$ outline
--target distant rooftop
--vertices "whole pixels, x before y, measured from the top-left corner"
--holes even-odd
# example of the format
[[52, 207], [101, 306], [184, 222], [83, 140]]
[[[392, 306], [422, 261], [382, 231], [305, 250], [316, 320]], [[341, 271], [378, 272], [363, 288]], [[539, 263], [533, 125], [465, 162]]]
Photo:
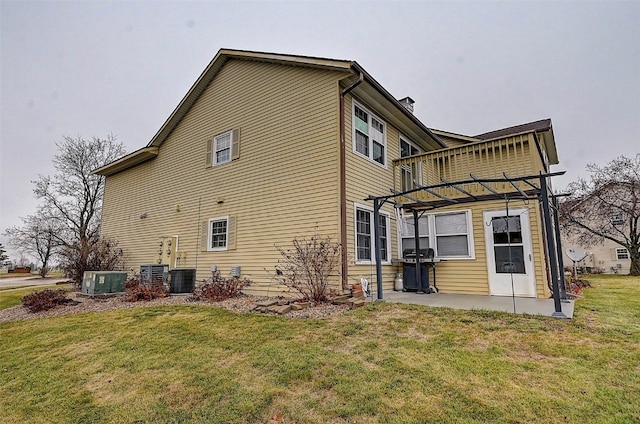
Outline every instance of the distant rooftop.
[[515, 126], [496, 130], [481, 134], [473, 136], [475, 138], [482, 140], [486, 140], [495, 138], [504, 137], [515, 134], [531, 131], [541, 132], [549, 130], [551, 127], [551, 119], [544, 119], [542, 120], [536, 121]]

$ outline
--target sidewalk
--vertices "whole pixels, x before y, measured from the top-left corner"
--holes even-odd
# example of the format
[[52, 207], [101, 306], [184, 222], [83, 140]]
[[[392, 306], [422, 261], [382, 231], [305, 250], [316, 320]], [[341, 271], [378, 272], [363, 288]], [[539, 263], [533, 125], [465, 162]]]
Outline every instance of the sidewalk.
[[50, 285], [55, 284], [59, 282], [64, 282], [69, 280], [66, 278], [42, 278], [38, 276], [35, 275], [26, 277], [6, 278], [0, 278], [0, 288], [7, 287], [24, 287], [33, 286]]

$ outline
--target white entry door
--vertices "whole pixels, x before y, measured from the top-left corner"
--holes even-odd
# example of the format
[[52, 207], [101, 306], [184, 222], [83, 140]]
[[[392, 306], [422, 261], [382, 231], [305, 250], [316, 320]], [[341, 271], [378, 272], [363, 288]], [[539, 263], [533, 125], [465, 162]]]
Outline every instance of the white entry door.
[[500, 211], [490, 211], [484, 212], [484, 220], [490, 295], [506, 296], [535, 297], [536, 295], [531, 244], [531, 235], [528, 209], [509, 210], [508, 216], [506, 210]]

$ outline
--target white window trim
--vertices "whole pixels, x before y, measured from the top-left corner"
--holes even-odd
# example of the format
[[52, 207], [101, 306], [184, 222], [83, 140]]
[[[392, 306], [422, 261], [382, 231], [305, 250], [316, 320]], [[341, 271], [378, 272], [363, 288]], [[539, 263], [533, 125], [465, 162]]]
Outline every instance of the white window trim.
[[[626, 248], [615, 248], [616, 258], [616, 260], [629, 260], [630, 258], [629, 252], [628, 252]], [[620, 256], [622, 255], [623, 257]]]
[[[402, 142], [403, 141], [412, 146], [418, 150], [417, 154], [421, 154], [424, 153], [423, 149], [422, 149], [414, 142], [409, 138], [401, 134], [400, 134], [399, 138]], [[399, 142], [399, 157], [402, 158], [402, 152], [401, 145]]]
[[[232, 130], [230, 130], [214, 136], [212, 156], [212, 166], [221, 165], [232, 161], [232, 155], [233, 137]], [[223, 137], [227, 136], [228, 134], [229, 140], [229, 145], [228, 149], [229, 151], [228, 160], [218, 162], [216, 154], [218, 150], [217, 146], [218, 144], [218, 140]]]
[[[375, 238], [373, 226], [375, 222], [373, 218], [373, 209], [371, 206], [354, 203], [353, 214], [353, 219], [354, 225], [353, 230], [355, 258], [355, 265], [371, 265], [376, 263], [375, 258]], [[357, 209], [370, 212], [372, 226], [371, 231], [371, 260], [358, 260], [357, 221]], [[385, 217], [387, 225], [386, 226], [386, 242], [387, 260], [382, 260], [381, 265], [387, 265], [391, 264], [391, 248], [390, 225], [391, 221], [389, 212], [380, 210], [380, 215]]]
[[625, 222], [624, 217], [622, 213], [615, 213], [617, 214], [612, 214], [610, 218], [610, 221], [613, 226], [619, 226], [624, 225]]
[[[388, 125], [387, 122], [380, 118], [360, 103], [353, 99], [352, 104], [352, 112], [351, 116], [352, 126], [352, 147], [353, 153], [368, 160], [378, 166], [379, 166], [387, 170], [389, 159], [387, 137], [387, 129]], [[364, 111], [369, 115], [369, 119], [374, 118], [384, 125], [383, 139], [384, 155], [384, 164], [379, 163], [373, 159], [373, 138], [371, 134], [368, 135], [369, 139], [369, 156], [365, 155], [357, 151], [356, 146], [356, 141], [355, 108], [356, 106]], [[371, 122], [366, 123], [371, 127]]]
[[[399, 156], [401, 160], [403, 158], [402, 153], [402, 143], [403, 141], [418, 150], [418, 154], [424, 153], [424, 150], [420, 148], [417, 144], [412, 141], [407, 137], [401, 134], [400, 133], [398, 146], [399, 150]], [[416, 173], [417, 171], [416, 179], [417, 184], [422, 185], [422, 166], [421, 162], [416, 162]], [[413, 185], [413, 183], [411, 188], [415, 188]]]
[[[207, 235], [208, 239], [207, 244], [207, 251], [224, 251], [228, 250], [229, 242], [229, 216], [223, 216], [219, 217], [215, 217], [208, 220], [208, 226]], [[213, 228], [212, 223], [217, 222], [226, 221], [225, 242], [225, 247], [212, 247], [212, 232]]]
[[[427, 247], [432, 248], [436, 259], [451, 260], [475, 260], [475, 245], [473, 231], [473, 214], [471, 209], [466, 209], [462, 210], [457, 210], [427, 214], [425, 213], [422, 218], [427, 217], [428, 221], [429, 235], [428, 233], [429, 242], [429, 246], [419, 246], [423, 249]], [[437, 238], [435, 220], [435, 216], [442, 215], [459, 214], [461, 213], [465, 213], [467, 224], [467, 234], [466, 232], [469, 255], [467, 256], [439, 256], [437, 248]], [[403, 237], [401, 225], [397, 225], [398, 241], [398, 257], [402, 259], [402, 239], [407, 237]], [[413, 219], [413, 216], [404, 216], [403, 219]]]

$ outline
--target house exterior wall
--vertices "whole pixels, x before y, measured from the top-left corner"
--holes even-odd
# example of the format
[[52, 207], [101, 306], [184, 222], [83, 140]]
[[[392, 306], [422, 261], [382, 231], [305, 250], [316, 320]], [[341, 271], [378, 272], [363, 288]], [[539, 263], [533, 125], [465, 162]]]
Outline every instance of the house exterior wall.
[[[172, 267], [197, 268], [197, 280], [209, 277], [212, 264], [216, 265], [223, 275], [229, 275], [232, 266], [241, 266], [241, 275], [256, 282], [248, 291], [257, 294], [276, 293], [283, 288], [275, 285], [275, 267], [280, 256], [274, 245], [289, 248], [293, 239], [315, 235], [329, 236], [335, 243], [340, 241], [340, 83], [347, 76], [346, 72], [245, 60], [231, 59], [222, 68], [160, 147], [156, 158], [107, 177], [104, 198], [102, 235], [119, 241], [127, 256], [127, 265], [131, 273], [137, 273], [140, 265], [156, 263], [159, 240], [169, 236], [176, 247]], [[364, 278], [375, 284], [375, 262], [361, 263], [356, 260], [356, 207], [372, 208], [373, 204], [364, 198], [389, 194], [397, 180], [401, 131], [388, 121], [389, 111], [348, 94], [344, 101], [346, 217], [349, 284]], [[487, 150], [473, 143], [440, 150], [407, 160], [421, 160], [422, 184], [428, 185], [444, 176], [451, 181], [469, 178], [470, 171], [482, 178], [501, 177], [504, 170], [512, 176], [533, 175], [545, 169], [532, 133], [510, 137], [506, 146], [501, 140], [486, 142]], [[437, 213], [466, 209], [471, 212], [474, 244], [472, 258], [442, 262], [437, 269], [437, 285], [443, 293], [489, 294], [483, 212], [504, 209], [504, 202], [485, 201], [437, 209]], [[353, 152], [353, 108], [354, 100], [384, 122], [386, 130], [386, 164], [380, 165]], [[524, 207], [529, 209], [536, 290], [538, 297], [548, 296], [544, 241], [538, 202], [511, 201], [509, 208]], [[402, 271], [398, 226], [395, 208], [389, 202], [380, 211], [388, 217], [389, 261], [382, 265], [383, 289], [392, 290], [396, 274]], [[217, 166], [206, 166], [207, 145], [214, 136], [236, 129], [240, 138], [239, 158]], [[208, 219], [226, 217], [235, 224], [234, 243], [227, 251], [209, 251], [203, 245]], [[446, 197], [460, 195], [453, 188], [442, 189]], [[464, 187], [475, 194], [483, 194], [483, 188]], [[339, 268], [335, 272], [335, 286], [340, 287]], [[405, 138], [419, 145], [426, 141]]]
[[[154, 263], [160, 236], [178, 236], [177, 267], [197, 268], [197, 280], [209, 277], [211, 265], [216, 264], [223, 275], [228, 275], [231, 266], [240, 266], [243, 276], [260, 283], [272, 281], [273, 271], [279, 256], [274, 245], [288, 247], [294, 238], [318, 234], [330, 236], [335, 241], [339, 240], [338, 157], [339, 148], [338, 81], [344, 73], [231, 59], [223, 68], [181, 122], [163, 143], [157, 158], [106, 178], [102, 232], [104, 236], [117, 239], [128, 254], [127, 266], [136, 273], [140, 264]], [[206, 219], [225, 216], [234, 217], [236, 222], [236, 249], [208, 253], [202, 249], [202, 224]], [[207, 168], [205, 164], [206, 144], [213, 136], [232, 129], [240, 129], [240, 158], [228, 163]], [[266, 289], [265, 284], [254, 286], [254, 290]]]
[[573, 261], [567, 256], [566, 251], [569, 248], [574, 248], [578, 247], [589, 253], [585, 259], [576, 263], [576, 266], [582, 268], [581, 272], [601, 272], [609, 274], [621, 274], [626, 275], [630, 273], [631, 261], [629, 258], [628, 251], [625, 259], [623, 254], [617, 254], [616, 250], [619, 249], [626, 251], [623, 247], [609, 240], [604, 240], [602, 244], [589, 246], [581, 246], [575, 240], [570, 237], [563, 236], [562, 240], [563, 248], [563, 259], [565, 267], [573, 267]]
[[[370, 195], [377, 196], [388, 193], [393, 184], [393, 166], [392, 161], [400, 157], [400, 131], [386, 121], [386, 141], [387, 161], [386, 166], [382, 166], [359, 155], [353, 151], [353, 96], [348, 95], [345, 101], [344, 117], [345, 121], [346, 159], [347, 241], [349, 256], [349, 264], [348, 271], [350, 284], [359, 282], [362, 277], [373, 283], [376, 275], [375, 263], [367, 264], [358, 264], [356, 259], [355, 204], [373, 208], [373, 202], [363, 200]], [[397, 258], [397, 237], [395, 213], [392, 204], [385, 204], [380, 211], [389, 215], [390, 227], [390, 237], [391, 243], [390, 258]], [[397, 266], [390, 262], [382, 266], [384, 289], [392, 289]], [[356, 102], [365, 107], [384, 121], [384, 113], [380, 113], [375, 108], [356, 98]]]
[[[474, 252], [472, 258], [466, 259], [450, 259], [440, 262], [436, 267], [437, 286], [441, 293], [448, 293], [489, 295], [489, 284], [486, 242], [483, 213], [491, 211], [502, 211], [506, 209], [505, 201], [492, 200], [451, 206], [438, 209], [427, 213], [442, 213], [469, 210], [471, 214], [473, 245]], [[533, 270], [535, 281], [537, 297], [545, 298], [551, 294], [548, 285], [548, 276], [545, 257], [544, 238], [542, 228], [542, 219], [539, 202], [535, 201], [525, 202], [512, 199], [509, 203], [509, 210], [526, 208], [529, 213]], [[388, 278], [384, 280], [384, 289], [393, 289], [392, 279]], [[387, 272], [402, 272], [402, 263], [394, 264], [396, 271], [390, 270]]]

